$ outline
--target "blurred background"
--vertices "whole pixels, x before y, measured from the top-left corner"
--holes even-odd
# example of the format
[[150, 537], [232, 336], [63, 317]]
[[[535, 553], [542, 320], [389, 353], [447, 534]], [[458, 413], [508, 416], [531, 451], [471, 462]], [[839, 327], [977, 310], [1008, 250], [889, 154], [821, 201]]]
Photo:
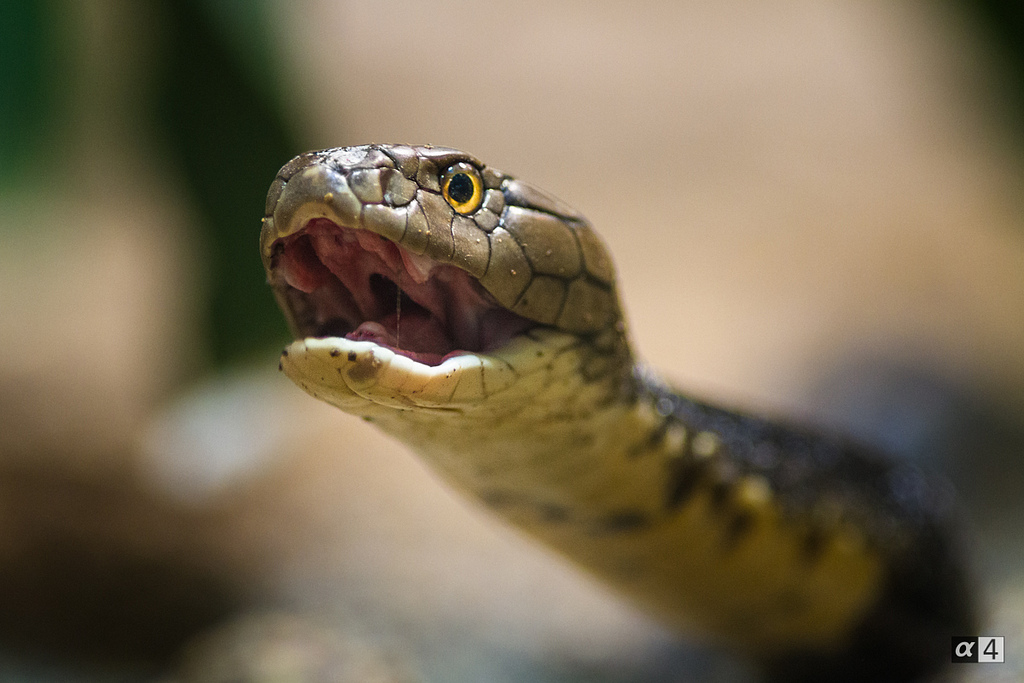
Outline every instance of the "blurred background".
[[[753, 681], [744, 663], [666, 633], [556, 558], [457, 499], [407, 452], [358, 421], [308, 398], [275, 371], [287, 333], [264, 281], [256, 244], [266, 189], [280, 165], [306, 149], [381, 141], [452, 145], [554, 193], [584, 212], [613, 249], [635, 345], [645, 360], [696, 396], [839, 427], [947, 474], [963, 494], [990, 619], [982, 633], [1005, 636], [1008, 651], [1024, 651], [1024, 217], [1024, 14], [1016, 0], [891, 3], [867, 0], [432, 3], [253, 0], [4, 0], [0, 5], [0, 509], [0, 681]], [[1024, 658], [1017, 657], [970, 680], [1020, 681]]]

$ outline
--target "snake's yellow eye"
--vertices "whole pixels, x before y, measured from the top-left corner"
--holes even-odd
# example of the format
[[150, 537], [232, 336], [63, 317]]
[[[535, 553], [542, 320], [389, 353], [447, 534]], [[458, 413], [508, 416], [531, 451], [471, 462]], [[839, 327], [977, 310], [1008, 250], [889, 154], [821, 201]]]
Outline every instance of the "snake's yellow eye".
[[469, 214], [479, 208], [483, 198], [483, 182], [477, 169], [468, 163], [459, 162], [448, 169], [442, 177], [441, 188], [443, 196], [456, 212], [463, 214]]

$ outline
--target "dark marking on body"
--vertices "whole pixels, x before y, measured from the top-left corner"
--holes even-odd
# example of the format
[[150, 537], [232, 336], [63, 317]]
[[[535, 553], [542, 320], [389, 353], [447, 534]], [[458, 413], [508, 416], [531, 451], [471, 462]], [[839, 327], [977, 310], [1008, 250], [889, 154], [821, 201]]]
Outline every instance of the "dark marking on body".
[[718, 481], [712, 487], [710, 501], [713, 509], [719, 512], [723, 511], [730, 498], [732, 490], [732, 484], [728, 481]]
[[740, 511], [733, 516], [729, 521], [726, 527], [723, 542], [723, 546], [726, 551], [732, 550], [750, 531], [753, 527], [754, 521], [754, 516], [748, 511]]
[[680, 507], [689, 499], [696, 489], [698, 484], [707, 474], [707, 463], [695, 461], [691, 458], [684, 456], [670, 459], [668, 463], [668, 470], [665, 505], [668, 510], [674, 510]]
[[660, 423], [651, 430], [647, 437], [639, 440], [625, 453], [628, 460], [640, 459], [654, 452], [659, 444], [664, 440], [668, 427], [668, 421], [666, 420]]
[[562, 504], [535, 500], [516, 492], [497, 490], [480, 493], [480, 498], [486, 506], [499, 511], [514, 508], [524, 509], [532, 511], [540, 521], [547, 523], [560, 523], [569, 521], [571, 516], [571, 510]]
[[367, 358], [361, 363], [354, 365], [349, 371], [349, 376], [355, 381], [359, 382], [367, 380], [377, 373], [379, 364], [374, 362], [372, 358]]
[[569, 509], [563, 505], [552, 503], [543, 503], [539, 505], [539, 513], [542, 521], [550, 523], [559, 523], [567, 521], [570, 515]]
[[330, 350], [329, 355], [332, 357], [336, 357], [340, 355], [341, 354], [340, 350], [335, 348]]
[[513, 505], [517, 496], [508, 492], [495, 490], [483, 492], [479, 496], [482, 502], [488, 507], [499, 510]]
[[595, 535], [613, 533], [629, 532], [649, 527], [652, 523], [651, 518], [644, 512], [637, 510], [621, 510], [612, 513], [594, 523], [592, 531]]
[[646, 454], [654, 452], [659, 445], [663, 442], [667, 433], [669, 425], [669, 420], [662, 420], [650, 433], [645, 442], [640, 443], [630, 451], [630, 456], [634, 458], [639, 458]]
[[808, 530], [801, 545], [801, 551], [804, 561], [810, 564], [817, 562], [822, 556], [824, 552], [826, 543], [826, 535], [822, 529], [815, 527]]
[[289, 354], [287, 349], [284, 349], [281, 354], [284, 357], [288, 357]]

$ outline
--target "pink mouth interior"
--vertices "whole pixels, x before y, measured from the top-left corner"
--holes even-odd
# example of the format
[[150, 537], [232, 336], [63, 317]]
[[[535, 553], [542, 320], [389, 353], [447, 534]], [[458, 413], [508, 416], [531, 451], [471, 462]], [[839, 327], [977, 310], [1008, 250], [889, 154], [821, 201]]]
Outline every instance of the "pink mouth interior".
[[424, 364], [437, 365], [448, 357], [468, 352], [486, 352], [500, 347], [536, 323], [502, 308], [470, 274], [454, 266], [439, 263], [414, 255], [395, 243], [365, 230], [343, 228], [326, 219], [317, 219], [276, 244], [273, 265], [293, 290], [288, 293], [301, 335], [318, 337], [343, 336], [348, 339], [371, 341]]

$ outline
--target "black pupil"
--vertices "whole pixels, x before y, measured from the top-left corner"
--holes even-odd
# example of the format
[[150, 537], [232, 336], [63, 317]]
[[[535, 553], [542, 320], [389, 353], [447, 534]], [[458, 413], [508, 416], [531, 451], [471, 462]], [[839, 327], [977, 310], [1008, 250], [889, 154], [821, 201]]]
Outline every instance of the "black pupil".
[[468, 202], [473, 196], [474, 190], [474, 185], [472, 180], [468, 174], [460, 172], [455, 174], [451, 179], [448, 186], [448, 194], [453, 201], [460, 204]]

